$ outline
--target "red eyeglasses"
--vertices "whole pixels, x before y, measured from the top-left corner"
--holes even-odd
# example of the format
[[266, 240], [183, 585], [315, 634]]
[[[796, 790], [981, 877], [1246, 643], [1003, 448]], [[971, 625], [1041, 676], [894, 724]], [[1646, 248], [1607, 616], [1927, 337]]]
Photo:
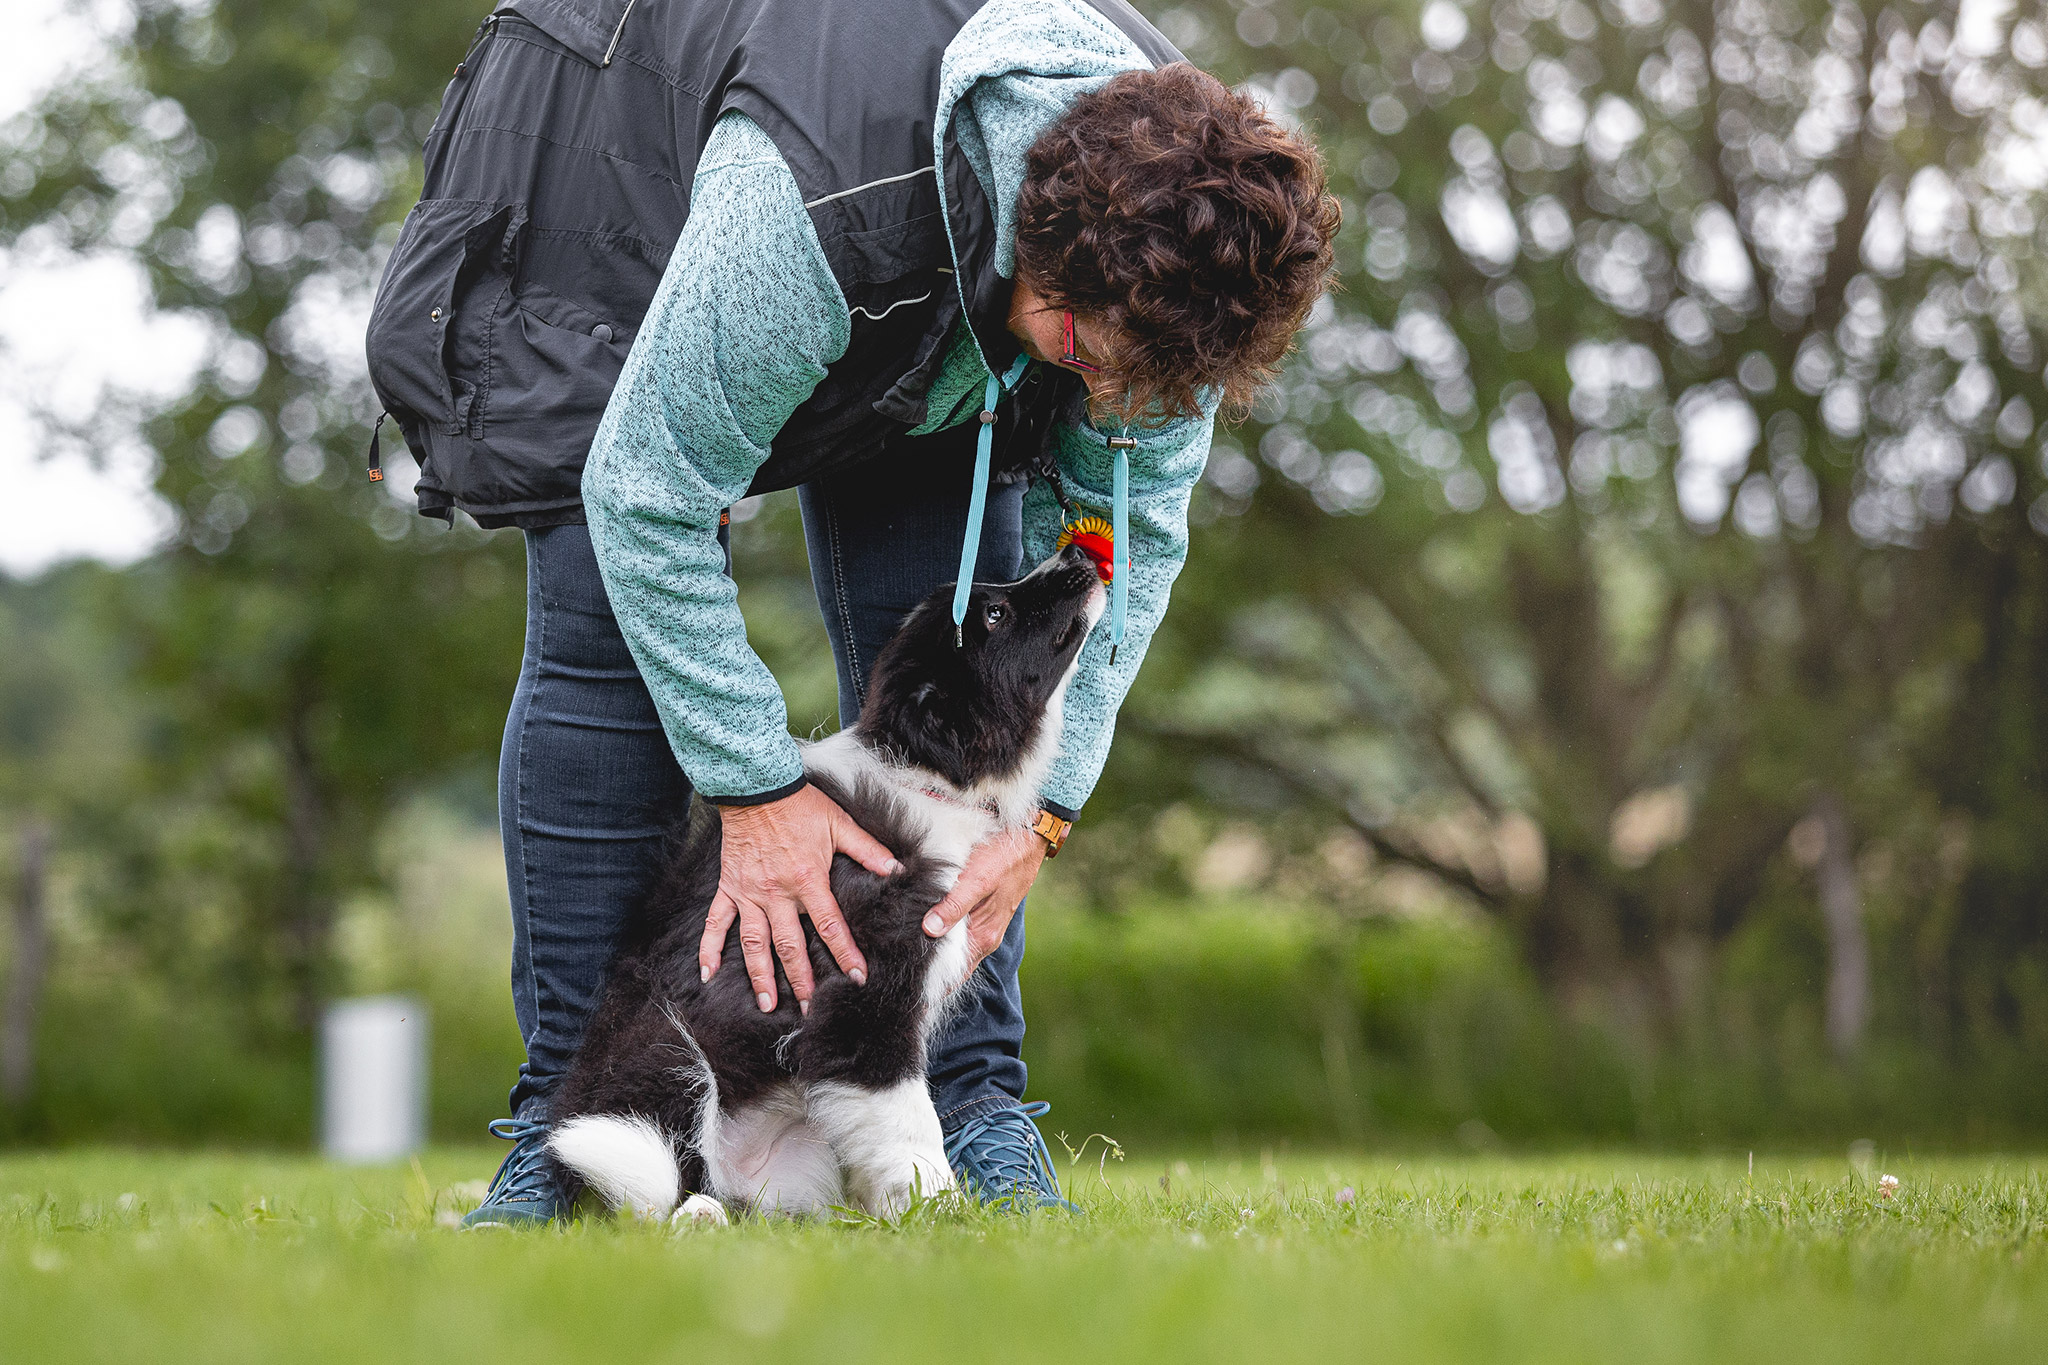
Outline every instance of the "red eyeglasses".
[[1060, 359], [1061, 364], [1087, 374], [1103, 374], [1102, 367], [1081, 358], [1076, 352], [1075, 318], [1071, 310], [1063, 312], [1063, 350]]

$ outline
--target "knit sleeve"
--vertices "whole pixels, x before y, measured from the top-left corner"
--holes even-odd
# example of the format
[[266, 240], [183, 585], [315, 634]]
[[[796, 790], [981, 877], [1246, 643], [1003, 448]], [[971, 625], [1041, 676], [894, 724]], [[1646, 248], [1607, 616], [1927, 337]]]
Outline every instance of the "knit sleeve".
[[802, 784], [803, 771], [779, 686], [751, 646], [718, 540], [719, 516], [745, 493], [775, 436], [850, 342], [848, 312], [788, 167], [768, 137], [742, 114], [722, 118], [699, 161], [690, 213], [593, 443], [582, 484], [587, 517], [610, 602], [678, 759], [696, 789], [710, 799], [736, 804], [773, 797]]

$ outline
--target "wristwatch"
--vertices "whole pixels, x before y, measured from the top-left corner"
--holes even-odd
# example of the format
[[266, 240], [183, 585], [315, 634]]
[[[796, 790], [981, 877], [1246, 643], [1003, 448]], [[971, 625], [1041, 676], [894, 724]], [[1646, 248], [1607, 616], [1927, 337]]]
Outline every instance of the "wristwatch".
[[1041, 837], [1048, 846], [1047, 858], [1056, 857], [1072, 830], [1072, 821], [1058, 816], [1047, 810], [1041, 809], [1036, 812], [1031, 831]]

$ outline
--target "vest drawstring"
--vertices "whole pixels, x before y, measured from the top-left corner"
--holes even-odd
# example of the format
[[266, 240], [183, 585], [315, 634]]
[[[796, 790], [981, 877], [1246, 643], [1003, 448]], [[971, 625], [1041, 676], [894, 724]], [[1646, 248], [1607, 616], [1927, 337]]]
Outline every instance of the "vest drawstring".
[[977, 442], [977, 453], [952, 612], [956, 630], [956, 649], [964, 644], [963, 626], [978, 556], [991, 464], [995, 408], [1003, 391], [1014, 387], [1030, 359], [1029, 354], [1020, 354], [1000, 380], [993, 370], [989, 370]]

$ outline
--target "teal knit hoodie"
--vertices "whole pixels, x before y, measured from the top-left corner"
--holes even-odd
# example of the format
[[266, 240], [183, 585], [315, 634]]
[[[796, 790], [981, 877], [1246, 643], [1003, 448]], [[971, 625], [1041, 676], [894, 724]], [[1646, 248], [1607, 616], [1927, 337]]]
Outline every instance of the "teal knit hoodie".
[[[698, 791], [714, 800], [742, 800], [795, 784], [803, 770], [779, 687], [751, 647], [717, 540], [719, 514], [743, 496], [777, 432], [850, 344], [849, 313], [788, 168], [770, 139], [742, 114], [720, 120], [699, 161], [689, 215], [593, 443], [582, 484], [589, 525], [610, 601], [682, 767]], [[959, 31], [943, 60], [933, 153], [942, 148], [949, 123], [996, 210], [999, 271], [1014, 274], [1015, 209], [1027, 148], [1080, 94], [1147, 61], [1120, 31], [1078, 0], [992, 0]], [[1048, 803], [1077, 812], [1100, 777], [1119, 708], [1161, 617], [1186, 553], [1188, 499], [1207, 459], [1214, 407], [1199, 417], [1130, 433], [1128, 624], [1112, 665], [1107, 619], [1091, 635], [1066, 700], [1061, 750], [1041, 794]], [[1066, 488], [1080, 510], [1110, 517], [1113, 468], [1103, 435], [1084, 424], [1056, 429], [1052, 445]], [[976, 342], [963, 324], [956, 332], [918, 435], [975, 419], [988, 373]], [[1023, 504], [1026, 563], [1052, 554], [1063, 520], [1049, 488], [1035, 484]]]

